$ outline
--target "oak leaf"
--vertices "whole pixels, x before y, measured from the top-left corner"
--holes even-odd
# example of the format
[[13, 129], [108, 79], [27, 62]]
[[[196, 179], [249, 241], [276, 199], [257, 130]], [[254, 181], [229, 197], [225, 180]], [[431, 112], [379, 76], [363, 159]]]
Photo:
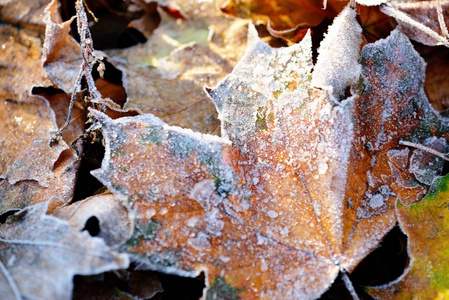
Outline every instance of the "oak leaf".
[[[48, 87], [53, 87], [53, 83], [47, 75], [41, 64], [40, 57], [42, 49], [42, 44], [38, 36], [44, 28], [38, 27], [37, 31], [15, 28], [11, 25], [3, 24], [0, 28], [0, 42], [2, 46], [0, 60], [2, 67], [0, 74], [2, 85], [0, 89], [0, 126], [1, 130], [0, 142], [0, 195], [2, 200], [0, 204], [0, 212], [15, 208], [23, 208], [28, 205], [53, 199], [57, 202], [67, 203], [73, 195], [75, 178], [79, 164], [79, 160], [74, 151], [70, 149], [64, 141], [54, 147], [49, 147], [49, 142], [52, 136], [57, 129], [57, 122], [62, 121], [66, 111], [57, 110], [57, 103], [67, 106], [68, 100], [65, 94], [57, 93], [50, 96], [44, 92], [39, 92], [39, 88], [43, 91]], [[63, 138], [69, 142], [82, 133], [84, 125], [84, 118], [75, 118]], [[54, 109], [49, 104], [55, 104]]]
[[89, 236], [87, 232], [70, 227], [67, 222], [46, 214], [47, 208], [47, 203], [41, 203], [29, 207], [8, 218], [5, 223], [0, 225], [0, 293], [4, 299], [70, 299], [73, 285], [73, 278], [74, 274], [89, 275], [122, 268], [127, 268], [129, 263], [128, 255], [112, 251], [102, 239]]
[[[361, 38], [350, 37], [360, 32], [353, 9], [347, 8], [336, 19], [330, 30], [344, 37], [337, 47], [348, 48], [349, 58], [338, 61], [323, 47], [316, 66], [325, 63], [332, 65], [343, 63], [341, 70], [360, 64], [352, 75], [330, 74], [324, 89], [314, 88], [312, 78], [322, 78], [317, 72], [327, 72], [328, 68], [322, 67], [313, 68], [310, 34], [300, 43], [287, 48], [273, 49], [258, 38], [255, 28], [251, 27], [247, 52], [231, 73], [215, 88], [209, 90], [222, 122], [223, 137], [199, 134], [187, 129], [169, 126], [155, 116], [148, 115], [112, 120], [102, 113], [92, 110], [103, 131], [106, 150], [102, 168], [91, 172], [122, 200], [128, 201], [137, 212], [134, 235], [122, 249], [153, 269], [195, 277], [205, 270], [208, 286], [207, 297], [225, 298], [239, 295], [245, 299], [260, 298], [314, 298], [320, 296], [340, 273], [351, 272], [364, 257], [377, 246], [383, 237], [396, 224], [395, 205], [397, 197], [406, 203], [416, 202], [426, 193], [430, 182], [441, 170], [443, 161], [439, 158], [399, 146], [399, 141], [403, 139], [446, 150], [446, 141], [440, 137], [448, 128], [430, 107], [423, 91], [424, 64], [406, 36], [396, 30], [386, 39], [365, 46], [359, 59], [353, 48], [358, 49]], [[437, 168], [429, 169], [416, 158], [422, 154]], [[352, 97], [346, 98], [341, 92], [345, 84], [351, 85]]]

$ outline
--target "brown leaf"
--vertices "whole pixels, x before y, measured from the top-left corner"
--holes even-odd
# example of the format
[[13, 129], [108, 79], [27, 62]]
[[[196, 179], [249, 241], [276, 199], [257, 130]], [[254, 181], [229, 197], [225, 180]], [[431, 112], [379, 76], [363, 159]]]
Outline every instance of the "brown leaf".
[[[420, 1], [412, 0], [404, 1], [392, 0], [387, 6], [383, 6], [381, 9], [384, 13], [395, 18], [399, 25], [400, 30], [410, 38], [426, 45], [434, 46], [443, 44], [447, 46], [449, 45], [448, 38], [440, 26], [437, 13], [438, 1]], [[442, 21], [448, 26], [449, 24], [449, 2], [441, 1], [442, 12], [444, 20]]]
[[[36, 203], [53, 199], [56, 203], [69, 201], [73, 194], [75, 176], [79, 161], [74, 152], [70, 150], [64, 141], [50, 148], [49, 143], [54, 133], [57, 129], [57, 121], [62, 121], [64, 112], [56, 111], [56, 119], [48, 100], [41, 96], [32, 94], [33, 88], [52, 86], [52, 82], [45, 73], [41, 66], [40, 57], [42, 46], [40, 40], [24, 30], [20, 30], [4, 25], [0, 28], [1, 34], [2, 54], [0, 58], [3, 69], [0, 75], [3, 84], [0, 88], [0, 112], [3, 117], [0, 121], [1, 134], [0, 139], [0, 151], [2, 159], [0, 163], [0, 194], [2, 198], [0, 205], [0, 212], [13, 208], [21, 208]], [[70, 142], [83, 131], [83, 118], [79, 118], [74, 121], [64, 137]], [[68, 104], [66, 94], [57, 94], [47, 97], [52, 102], [58, 102], [64, 105]]]
[[[377, 246], [383, 237], [396, 224], [395, 205], [397, 197], [406, 203], [416, 202], [427, 192], [429, 182], [442, 170], [442, 159], [430, 157], [436, 168], [432, 169], [419, 164], [421, 152], [398, 146], [401, 139], [447, 149], [446, 140], [439, 138], [448, 128], [430, 107], [423, 91], [424, 63], [405, 35], [396, 30], [386, 39], [364, 46], [359, 65], [356, 49], [361, 39], [350, 36], [359, 30], [353, 11], [347, 7], [330, 28], [341, 36], [338, 50], [349, 57], [338, 61], [330, 52], [332, 48], [323, 47], [316, 65], [338, 66], [339, 73], [330, 74], [323, 90], [313, 87], [312, 78], [322, 78], [320, 72], [327, 72], [327, 67], [313, 67], [310, 34], [302, 42], [288, 48], [274, 49], [262, 42], [253, 27], [247, 52], [230, 75], [210, 91], [222, 122], [224, 137], [220, 138], [170, 126], [152, 115], [112, 120], [100, 112], [91, 111], [101, 125], [105, 140], [106, 154], [101, 168], [92, 173], [121, 199], [129, 202], [137, 212], [135, 233], [124, 248], [138, 260], [155, 269], [186, 276], [195, 276], [206, 269], [208, 288], [206, 297], [258, 299], [306, 299], [319, 297], [341, 272], [351, 272], [364, 257]], [[346, 98], [339, 92], [349, 83], [353, 96]], [[349, 75], [341, 74], [350, 67], [356, 70]], [[328, 35], [322, 44], [327, 45], [334, 37]]]
[[58, 11], [58, 0], [53, 0], [45, 9], [45, 19], [46, 25], [45, 40], [42, 54], [45, 70], [56, 86], [67, 93], [72, 93], [74, 89], [75, 85], [82, 62], [82, 55], [79, 45], [70, 34], [70, 25], [74, 19], [74, 17], [63, 23], [61, 17]]
[[77, 274], [88, 275], [121, 268], [127, 268], [129, 263], [127, 255], [114, 252], [106, 245], [102, 239], [90, 237], [87, 232], [81, 232], [77, 229], [70, 227], [67, 222], [45, 214], [47, 207], [46, 203], [42, 203], [29, 207], [18, 216], [9, 217], [4, 224], [0, 224], [0, 266], [2, 277], [0, 277], [0, 290], [4, 299], [21, 299], [25, 298], [44, 299], [70, 299], [73, 285], [73, 276]]
[[269, 19], [273, 29], [278, 30], [286, 30], [298, 27], [305, 28], [313, 27], [318, 25], [326, 18], [331, 19], [342, 10], [346, 3], [342, 1], [327, 1], [327, 9], [323, 9], [323, 2], [311, 0], [265, 0], [261, 1], [247, 0], [229, 0], [227, 4], [221, 9], [226, 13], [243, 18], [250, 18], [256, 23], [262, 23], [267, 24]]
[[2, 0], [0, 3], [0, 9], [1, 11], [0, 20], [4, 23], [21, 26], [20, 27], [32, 30], [43, 31], [45, 27], [45, 24], [43, 18], [43, 13], [45, 8], [51, 0], [38, 1], [34, 0], [15, 1], [13, 0]]

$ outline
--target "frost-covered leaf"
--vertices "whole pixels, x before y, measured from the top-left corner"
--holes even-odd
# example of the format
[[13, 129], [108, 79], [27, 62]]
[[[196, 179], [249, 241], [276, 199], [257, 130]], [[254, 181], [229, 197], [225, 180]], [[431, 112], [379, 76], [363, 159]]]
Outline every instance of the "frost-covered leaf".
[[111, 194], [102, 194], [90, 197], [82, 201], [78, 201], [70, 205], [58, 208], [53, 213], [53, 215], [59, 218], [67, 220], [70, 226], [79, 230], [82, 230], [86, 225], [89, 220], [97, 220], [99, 232], [95, 235], [103, 239], [107, 245], [112, 246], [120, 245], [128, 240], [131, 236], [133, 229], [132, 219], [131, 218], [128, 211], [118, 199]]
[[113, 64], [124, 73], [124, 85], [128, 98], [124, 108], [137, 111], [141, 113], [153, 113], [171, 125], [177, 125], [208, 133], [214, 132], [219, 126], [214, 107], [203, 90], [204, 86], [214, 85], [222, 78], [231, 71], [238, 58], [242, 56], [246, 45], [246, 32], [247, 22], [215, 15], [186, 20], [172, 18], [161, 10], [160, 13], [162, 17], [161, 23], [145, 44], [139, 45], [129, 49], [108, 51], [109, 55], [114, 59]]
[[9, 0], [0, 0], [0, 8], [1, 14], [0, 18], [3, 23], [20, 26], [22, 28], [35, 29], [42, 30], [45, 26], [42, 16], [45, 8], [51, 0], [38, 1], [36, 0], [25, 0], [21, 1]]
[[389, 3], [381, 8], [384, 13], [395, 18], [399, 25], [400, 30], [410, 38], [426, 45], [434, 46], [443, 44], [447, 46], [449, 45], [448, 36], [445, 36], [445, 31], [441, 28], [437, 12], [438, 5], [441, 4], [441, 10], [443, 18], [442, 22], [449, 26], [449, 1], [424, 1], [408, 0], [404, 1], [400, 0], [390, 0]]
[[287, 48], [273, 49], [258, 38], [255, 29], [251, 26], [248, 50], [231, 74], [210, 92], [222, 122], [223, 138], [195, 133], [190, 130], [169, 126], [156, 117], [149, 115], [112, 120], [100, 112], [91, 111], [102, 127], [106, 150], [101, 168], [92, 173], [121, 199], [128, 201], [137, 212], [134, 235], [122, 249], [156, 270], [194, 277], [205, 269], [208, 286], [207, 297], [224, 298], [228, 297], [301, 299], [319, 297], [341, 272], [351, 272], [396, 223], [395, 202], [398, 197], [409, 203], [420, 200], [429, 187], [425, 184], [442, 169], [442, 160], [429, 156], [436, 169], [429, 169], [414, 159], [423, 153], [397, 145], [402, 138], [447, 150], [445, 139], [438, 138], [446, 129], [429, 105], [423, 91], [424, 63], [405, 36], [396, 30], [387, 39], [365, 46], [361, 56], [361, 76], [352, 88], [355, 95], [334, 106], [325, 91], [313, 87], [311, 83], [313, 66], [310, 34], [300, 43]]
[[380, 287], [368, 288], [369, 293], [377, 299], [444, 299], [448, 297], [449, 293], [449, 270], [448, 263], [449, 255], [447, 250], [449, 246], [449, 242], [447, 236], [449, 233], [449, 209], [447, 200], [449, 196], [449, 175], [435, 180], [429, 193], [423, 200], [415, 204], [408, 206], [402, 205], [398, 200], [397, 207], [398, 220], [402, 230], [408, 235], [408, 250], [410, 258], [409, 265], [404, 274], [397, 280], [389, 284]]
[[54, 0], [45, 8], [45, 21], [46, 25], [45, 36], [45, 41], [42, 54], [42, 60], [46, 71], [57, 87], [63, 90], [67, 93], [72, 93], [82, 62], [81, 50], [78, 44], [70, 34], [70, 26], [74, 18], [67, 21], [63, 22], [58, 10], [59, 1]]
[[[1, 197], [0, 206], [0, 213], [12, 208], [20, 208], [36, 203], [53, 199], [63, 202], [69, 201], [73, 194], [75, 176], [79, 161], [74, 152], [70, 150], [64, 141], [53, 147], [48, 146], [53, 134], [57, 129], [57, 121], [62, 120], [65, 112], [55, 111], [50, 107], [50, 101], [67, 105], [67, 100], [65, 94], [49, 95], [46, 100], [42, 95], [32, 94], [33, 88], [53, 86], [53, 84], [42, 68], [40, 58], [42, 47], [40, 39], [34, 36], [40, 33], [2, 25], [0, 29], [0, 44], [2, 45], [0, 59], [2, 70], [0, 74], [0, 113], [2, 117], [0, 121], [0, 193]], [[83, 118], [78, 118], [73, 121], [70, 129], [64, 137], [69, 142], [83, 131]]]
[[[4, 224], [0, 224], [0, 266], [1, 272], [0, 293], [4, 299], [71, 299], [74, 274], [86, 275], [95, 274], [111, 270], [128, 267], [129, 261], [127, 255], [115, 253], [99, 238], [90, 237], [88, 233], [69, 226], [67, 222], [46, 214], [47, 204], [43, 203], [30, 207], [20, 213], [9, 217]], [[8, 289], [15, 292], [10, 293]]]

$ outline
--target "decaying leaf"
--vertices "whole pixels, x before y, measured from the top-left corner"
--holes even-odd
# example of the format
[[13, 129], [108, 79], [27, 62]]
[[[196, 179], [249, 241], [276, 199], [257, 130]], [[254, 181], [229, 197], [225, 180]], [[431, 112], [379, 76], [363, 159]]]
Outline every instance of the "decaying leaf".
[[[430, 170], [415, 157], [426, 154], [397, 145], [403, 139], [446, 150], [446, 141], [440, 137], [448, 128], [430, 107], [423, 90], [424, 64], [406, 36], [396, 30], [386, 39], [365, 46], [360, 57], [361, 71], [359, 80], [349, 80], [340, 73], [330, 74], [329, 83], [336, 92], [343, 86], [355, 82], [351, 88], [353, 96], [336, 102], [331, 100], [327, 91], [315, 88], [311, 82], [324, 68], [312, 69], [311, 36], [307, 35], [300, 43], [287, 48], [273, 49], [258, 38], [255, 29], [251, 26], [247, 53], [228, 76], [210, 92], [222, 122], [223, 138], [169, 126], [155, 116], [147, 115], [112, 120], [100, 112], [91, 111], [103, 130], [106, 150], [102, 168], [91, 172], [122, 200], [128, 201], [137, 212], [134, 235], [123, 248], [137, 260], [164, 272], [195, 276], [205, 270], [208, 289], [206, 297], [225, 298], [302, 299], [319, 297], [341, 272], [351, 272], [396, 223], [395, 204], [397, 197], [406, 203], [416, 202], [425, 194], [432, 179], [442, 170], [442, 160], [431, 155], [427, 157], [436, 168]], [[341, 23], [355, 24], [355, 15], [347, 7], [348, 13], [342, 13], [329, 30], [345, 30]], [[320, 50], [320, 61], [332, 56], [325, 49]], [[337, 47], [352, 47], [354, 43], [340, 43]], [[332, 80], [342, 76], [341, 82]]]
[[[410, 38], [426, 45], [434, 46], [437, 45], [449, 45], [447, 30], [445, 27], [449, 25], [449, 1], [420, 1], [410, 0], [406, 1], [392, 0], [380, 9], [385, 13], [395, 18], [399, 25], [400, 30], [406, 34]], [[443, 19], [439, 21], [438, 13], [439, 5], [441, 5], [441, 11]]]
[[384, 286], [368, 289], [369, 293], [377, 299], [445, 299], [449, 294], [449, 273], [447, 261], [448, 257], [447, 248], [449, 247], [447, 238], [449, 225], [448, 224], [449, 215], [448, 211], [449, 183], [449, 175], [435, 180], [429, 194], [421, 201], [415, 204], [408, 206], [403, 205], [398, 200], [397, 207], [398, 218], [401, 229], [408, 235], [408, 250], [410, 258], [409, 266], [402, 277], [394, 282]]
[[50, 1], [50, 0], [39, 1], [33, 0], [26, 0], [17, 2], [13, 0], [2, 0], [0, 2], [1, 18], [2, 22], [13, 25], [32, 30], [43, 30], [45, 26], [42, 16], [45, 8]]
[[68, 94], [73, 92], [78, 75], [82, 62], [82, 54], [79, 45], [69, 33], [71, 24], [74, 18], [63, 23], [58, 10], [59, 1], [53, 0], [45, 9], [45, 20], [46, 24], [45, 41], [42, 53], [42, 59], [45, 70], [56, 86]]
[[124, 84], [128, 99], [123, 109], [135, 110], [141, 113], [153, 113], [171, 125], [176, 125], [193, 129], [197, 131], [211, 133], [216, 131], [219, 127], [214, 106], [210, 101], [202, 87], [214, 85], [223, 77], [230, 72], [238, 59], [243, 54], [246, 43], [246, 21], [231, 19], [223, 16], [201, 17], [187, 20], [175, 19], [161, 10], [162, 22], [145, 44], [139, 45], [129, 49], [108, 51], [114, 59], [113, 64], [124, 73]]
[[20, 213], [9, 217], [4, 224], [0, 224], [0, 267], [2, 276], [0, 278], [0, 293], [4, 299], [71, 299], [73, 279], [74, 274], [87, 275], [128, 267], [129, 262], [127, 255], [114, 252], [100, 238], [90, 237], [88, 233], [71, 227], [67, 222], [45, 214], [47, 207], [46, 202], [29, 207]]
[[344, 8], [347, 2], [341, 1], [327, 1], [326, 9], [322, 9], [324, 4], [322, 1], [308, 0], [265, 0], [261, 1], [247, 0], [229, 0], [222, 10], [227, 13], [236, 16], [244, 18], [251, 18], [256, 23], [262, 23], [267, 24], [269, 19], [272, 27], [277, 30], [286, 30], [298, 27], [306, 28], [316, 26], [326, 18], [331, 19]]
[[[1, 198], [0, 213], [12, 208], [22, 208], [31, 204], [56, 198], [63, 202], [69, 201], [73, 194], [75, 176], [79, 161], [74, 152], [68, 150], [67, 144], [63, 141], [55, 147], [50, 147], [49, 142], [53, 134], [57, 129], [56, 119], [62, 116], [58, 110], [56, 116], [47, 99], [42, 96], [32, 94], [33, 88], [53, 86], [52, 82], [45, 73], [41, 65], [40, 56], [42, 48], [41, 41], [28, 31], [17, 29], [7, 25], [2, 25], [0, 37], [2, 46], [0, 60], [3, 67], [0, 74], [1, 80], [4, 84], [0, 88], [0, 113], [2, 117], [0, 121], [1, 132], [0, 137], [0, 192]], [[66, 137], [81, 134], [83, 127], [83, 118], [75, 119]], [[64, 94], [57, 100], [67, 104]]]
[[98, 227], [99, 231], [96, 236], [102, 238], [108, 246], [114, 246], [119, 245], [127, 241], [131, 236], [133, 230], [132, 219], [130, 219], [129, 212], [121, 203], [118, 199], [111, 194], [100, 194], [64, 207], [57, 208], [53, 213], [56, 217], [67, 220], [70, 226], [79, 230], [82, 230], [90, 219], [95, 218], [98, 222]]

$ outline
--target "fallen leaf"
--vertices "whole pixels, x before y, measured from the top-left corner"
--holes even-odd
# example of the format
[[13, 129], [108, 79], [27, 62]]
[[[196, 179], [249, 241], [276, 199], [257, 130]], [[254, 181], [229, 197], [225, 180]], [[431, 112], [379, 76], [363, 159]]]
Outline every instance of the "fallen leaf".
[[377, 287], [372, 287], [368, 288], [368, 292], [377, 299], [445, 299], [449, 294], [449, 270], [447, 265], [448, 255], [447, 250], [449, 245], [447, 240], [448, 230], [448, 217], [449, 177], [446, 175], [435, 180], [430, 191], [422, 201], [408, 206], [401, 204], [400, 199], [397, 203], [397, 208], [398, 220], [402, 230], [408, 237], [408, 251], [410, 258], [409, 265], [403, 275], [392, 283]]
[[2, 0], [0, 3], [1, 16], [0, 17], [3, 23], [6, 23], [12, 25], [16, 25], [26, 29], [42, 31], [45, 26], [42, 16], [45, 8], [51, 0], [42, 1], [30, 0], [26, 0], [18, 2], [14, 0]]
[[324, 4], [322, 1], [306, 0], [265, 0], [261, 1], [247, 0], [230, 0], [222, 9], [225, 13], [242, 18], [250, 18], [256, 23], [262, 23], [267, 24], [269, 19], [273, 29], [281, 31], [299, 27], [304, 28], [315, 27], [326, 18], [331, 19], [339, 13], [346, 5], [347, 1], [328, 1], [326, 9], [322, 9]]
[[114, 246], [119, 245], [125, 242], [131, 237], [133, 230], [132, 218], [130, 218], [128, 210], [121, 203], [118, 199], [111, 194], [101, 194], [93, 196], [81, 201], [76, 202], [67, 206], [57, 208], [52, 214], [57, 217], [68, 221], [70, 226], [81, 231], [90, 219], [95, 218], [98, 222], [98, 229], [99, 231], [96, 236], [102, 238], [108, 246]]
[[[73, 194], [74, 184], [79, 161], [74, 152], [68, 149], [68, 145], [63, 141], [53, 147], [49, 146], [50, 141], [57, 128], [57, 121], [64, 118], [60, 111], [56, 111], [56, 116], [47, 99], [40, 95], [33, 94], [34, 88], [51, 87], [53, 83], [46, 74], [42, 67], [40, 59], [42, 47], [40, 39], [34, 36], [38, 33], [3, 25], [1, 28], [0, 41], [2, 54], [0, 60], [3, 67], [0, 77], [3, 84], [0, 88], [0, 112], [3, 117], [0, 121], [1, 134], [0, 139], [0, 193], [1, 197], [0, 208], [1, 213], [13, 208], [21, 208], [36, 203], [53, 199], [57, 202], [68, 202]], [[75, 119], [64, 138], [68, 138], [81, 134], [83, 127], [83, 118]], [[48, 96], [48, 99], [56, 99], [60, 102], [67, 105], [66, 94]]]
[[[437, 168], [430, 170], [415, 161], [418, 151], [397, 145], [401, 139], [447, 148], [445, 140], [437, 137], [447, 131], [447, 127], [429, 106], [423, 90], [424, 64], [407, 37], [396, 30], [386, 39], [365, 46], [361, 55], [361, 76], [351, 88], [353, 96], [336, 102], [330, 100], [329, 94], [336, 97], [341, 83], [329, 79], [330, 90], [315, 89], [310, 81], [322, 68], [312, 69], [311, 36], [307, 35], [300, 43], [287, 48], [273, 49], [259, 39], [256, 30], [251, 26], [247, 52], [231, 73], [215, 88], [210, 91], [222, 122], [223, 138], [195, 133], [190, 130], [170, 126], [152, 115], [148, 115], [112, 120], [102, 113], [92, 110], [92, 114], [99, 121], [105, 140], [105, 156], [101, 169], [91, 172], [119, 198], [130, 203], [137, 212], [135, 233], [122, 249], [153, 269], [185, 276], [195, 276], [205, 270], [208, 297], [225, 298], [316, 298], [324, 292], [341, 272], [351, 272], [370, 251], [377, 247], [382, 238], [396, 224], [395, 203], [398, 197], [407, 203], [418, 202], [429, 187], [417, 177], [427, 172], [435, 178], [441, 170], [443, 163], [441, 159], [429, 156]], [[336, 29], [358, 31], [354, 13], [348, 7], [335, 21], [330, 30]], [[340, 64], [322, 49], [319, 59], [332, 64]], [[337, 47], [354, 47], [353, 38], [345, 37]], [[344, 84], [355, 82], [338, 73], [328, 75], [340, 78]], [[358, 64], [356, 56], [344, 61], [344, 65]]]
[[42, 59], [45, 70], [56, 86], [68, 94], [72, 93], [82, 64], [82, 53], [79, 45], [70, 34], [70, 26], [74, 18], [67, 21], [63, 22], [58, 10], [58, 6], [59, 2], [56, 0], [52, 0], [45, 10], [45, 20], [46, 26], [44, 47], [42, 53]]
[[123, 82], [128, 96], [124, 109], [137, 111], [141, 113], [153, 113], [171, 125], [176, 125], [208, 133], [216, 132], [219, 125], [214, 107], [203, 90], [204, 86], [214, 85], [227, 74], [231, 72], [233, 67], [238, 59], [243, 54], [246, 44], [246, 21], [231, 19], [223, 16], [201, 17], [187, 20], [175, 19], [164, 12], [159, 10], [162, 18], [160, 26], [155, 30], [146, 43], [129, 49], [108, 51], [113, 65], [123, 72], [124, 76]]
[[410, 0], [406, 1], [392, 0], [386, 5], [381, 7], [381, 11], [390, 16], [395, 18], [399, 25], [400, 30], [410, 38], [426, 45], [434, 46], [443, 44], [447, 46], [449, 43], [448, 38], [440, 27], [437, 12], [438, 3], [440, 2], [444, 19], [443, 21], [448, 27], [449, 9], [449, 2], [445, 1], [420, 1]]
[[67, 222], [46, 214], [47, 204], [43, 203], [29, 207], [20, 213], [9, 217], [4, 224], [0, 224], [0, 266], [2, 277], [0, 277], [0, 292], [5, 299], [71, 299], [74, 274], [87, 275], [128, 267], [129, 260], [126, 254], [119, 254], [113, 251], [99, 238], [90, 237], [87, 232], [81, 232], [77, 229], [70, 227]]

